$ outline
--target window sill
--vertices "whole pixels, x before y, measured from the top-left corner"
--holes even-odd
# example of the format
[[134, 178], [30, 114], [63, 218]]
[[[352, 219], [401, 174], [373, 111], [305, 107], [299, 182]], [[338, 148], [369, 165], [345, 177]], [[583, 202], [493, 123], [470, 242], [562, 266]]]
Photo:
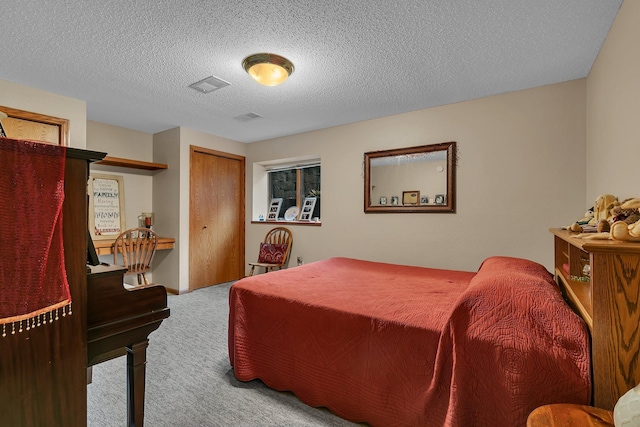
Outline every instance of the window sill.
[[285, 225], [283, 224], [290, 225], [315, 226], [321, 226], [323, 222], [303, 221], [283, 221], [285, 220], [277, 221], [259, 221], [253, 220], [252, 219], [251, 224], [272, 224]]

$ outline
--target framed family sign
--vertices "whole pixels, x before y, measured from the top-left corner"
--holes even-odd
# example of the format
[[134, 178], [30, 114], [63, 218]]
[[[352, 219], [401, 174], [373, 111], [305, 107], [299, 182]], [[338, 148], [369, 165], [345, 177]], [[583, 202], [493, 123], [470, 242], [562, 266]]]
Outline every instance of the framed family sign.
[[91, 174], [89, 178], [89, 228], [92, 239], [99, 240], [115, 239], [125, 229], [124, 192], [123, 177], [111, 175], [95, 175]]

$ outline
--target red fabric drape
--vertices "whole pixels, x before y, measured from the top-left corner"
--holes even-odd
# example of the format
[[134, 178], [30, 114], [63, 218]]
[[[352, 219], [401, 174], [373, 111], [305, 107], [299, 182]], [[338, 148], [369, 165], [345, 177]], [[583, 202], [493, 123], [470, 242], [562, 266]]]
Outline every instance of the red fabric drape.
[[71, 301], [64, 261], [62, 226], [62, 209], [64, 198], [64, 179], [66, 147], [0, 137], [0, 325], [19, 323], [21, 330], [22, 322], [69, 305]]

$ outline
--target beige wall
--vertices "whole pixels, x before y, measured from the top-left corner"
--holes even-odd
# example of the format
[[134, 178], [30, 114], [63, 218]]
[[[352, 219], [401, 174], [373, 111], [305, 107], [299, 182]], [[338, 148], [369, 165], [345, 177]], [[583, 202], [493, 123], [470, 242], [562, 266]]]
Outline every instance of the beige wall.
[[[552, 268], [552, 240], [548, 227], [567, 225], [583, 213], [585, 204], [585, 79], [490, 97], [250, 144], [247, 157], [247, 173], [253, 173], [252, 163], [319, 153], [322, 161], [322, 227], [291, 226], [294, 236], [292, 266], [299, 255], [307, 262], [334, 256], [344, 256], [395, 263], [467, 270], [476, 270], [484, 258], [493, 255], [510, 255], [534, 259]], [[436, 143], [457, 140], [458, 154], [457, 214], [363, 214], [364, 185], [363, 152]], [[269, 228], [269, 224], [247, 224], [247, 259], [257, 258], [258, 245]], [[252, 212], [250, 188], [248, 188], [247, 213]]]
[[[153, 135], [141, 132], [87, 120], [87, 149], [104, 152], [113, 157], [120, 157], [149, 162], [153, 160]], [[138, 222], [137, 217], [143, 212], [152, 212], [153, 203], [151, 189], [153, 185], [153, 177], [155, 172], [137, 169], [125, 168], [92, 164], [90, 168], [92, 174], [104, 174], [122, 176], [124, 182], [125, 228], [137, 227]]]
[[76, 148], [86, 148], [86, 102], [79, 100], [59, 95], [0, 79], [0, 105], [36, 113], [67, 119], [69, 120], [70, 146]]
[[631, 197], [640, 197], [640, 187], [638, 177], [638, 161], [640, 157], [640, 55], [638, 55], [638, 40], [640, 40], [640, 2], [635, 0], [625, 0], [602, 47], [587, 79], [587, 159], [586, 198], [591, 207], [599, 194], [614, 194], [621, 200]]
[[[104, 152], [113, 157], [120, 157], [143, 161], [153, 161], [153, 135], [146, 133], [93, 121], [87, 121], [87, 149], [97, 151]], [[97, 174], [119, 176], [123, 178], [124, 188], [124, 202], [125, 220], [124, 229], [138, 226], [138, 216], [143, 212], [153, 212], [153, 200], [151, 191], [155, 172], [136, 169], [108, 166], [93, 163], [90, 167], [90, 172], [93, 176]], [[100, 256], [102, 262], [114, 263], [113, 256]], [[127, 277], [125, 281], [129, 283], [135, 283], [135, 277]], [[148, 279], [153, 281], [153, 274], [147, 274]], [[159, 263], [157, 259], [154, 265]]]

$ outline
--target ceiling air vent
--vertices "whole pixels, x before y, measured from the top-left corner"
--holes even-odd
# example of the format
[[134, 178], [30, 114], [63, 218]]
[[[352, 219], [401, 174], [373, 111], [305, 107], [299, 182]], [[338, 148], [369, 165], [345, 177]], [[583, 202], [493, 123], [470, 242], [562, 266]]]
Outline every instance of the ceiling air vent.
[[202, 93], [209, 93], [213, 91], [230, 85], [230, 83], [216, 77], [212, 76], [204, 79], [198, 82], [189, 85], [189, 87], [194, 89]]
[[234, 119], [239, 121], [246, 122], [254, 119], [261, 118], [262, 116], [256, 113], [251, 112], [249, 113], [237, 116], [234, 117]]

